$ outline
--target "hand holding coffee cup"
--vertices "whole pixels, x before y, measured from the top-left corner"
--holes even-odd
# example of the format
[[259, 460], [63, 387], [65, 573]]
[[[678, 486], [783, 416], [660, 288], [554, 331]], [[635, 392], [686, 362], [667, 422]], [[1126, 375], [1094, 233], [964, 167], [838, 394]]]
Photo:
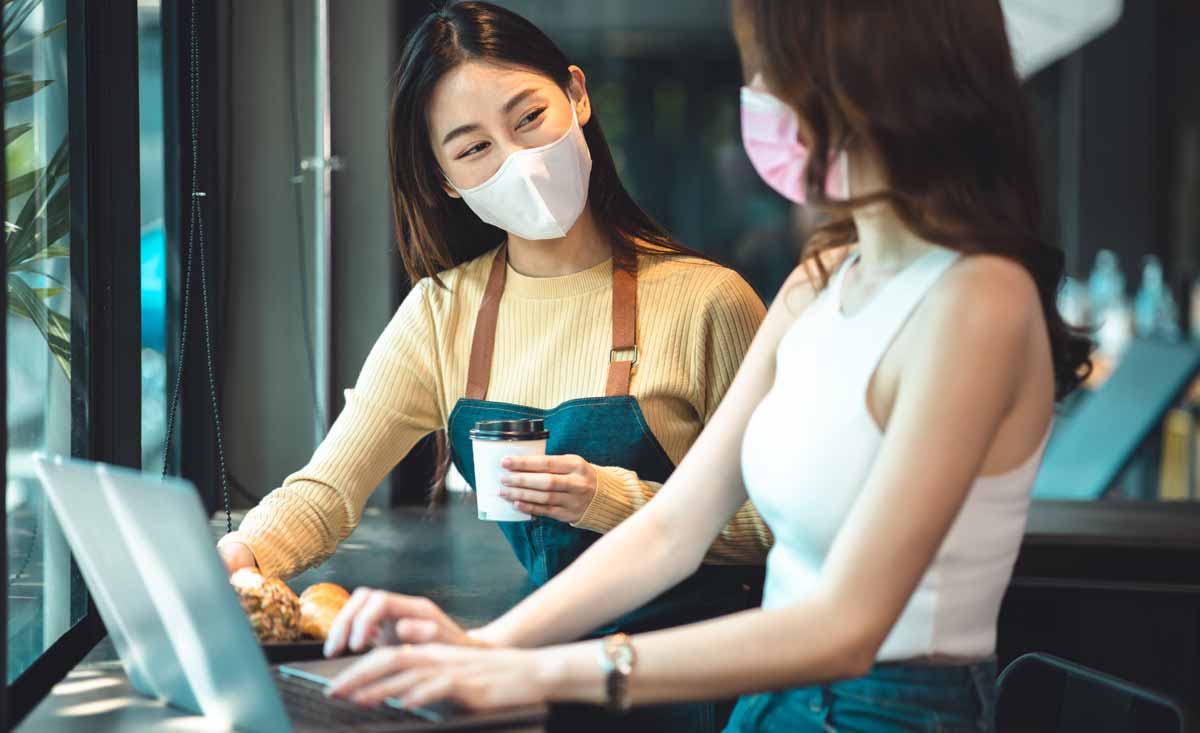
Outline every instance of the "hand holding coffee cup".
[[576, 455], [547, 456], [545, 452], [548, 433], [541, 419], [478, 422], [470, 432], [474, 452], [475, 486], [480, 519], [495, 521], [528, 521], [532, 515], [544, 516], [570, 523], [579, 522], [597, 491], [598, 473], [594, 466]]
[[552, 455], [548, 456], [510, 456], [503, 459], [500, 497], [514, 501], [517, 510], [534, 515], [545, 516], [572, 524], [580, 520], [590, 504], [597, 490], [599, 477], [597, 468], [577, 455]]

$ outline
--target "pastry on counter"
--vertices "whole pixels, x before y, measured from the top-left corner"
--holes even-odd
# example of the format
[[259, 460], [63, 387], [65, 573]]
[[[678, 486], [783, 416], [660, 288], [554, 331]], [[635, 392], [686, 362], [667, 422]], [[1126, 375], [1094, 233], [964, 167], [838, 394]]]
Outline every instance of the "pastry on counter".
[[300, 602], [296, 595], [283, 581], [276, 578], [266, 579], [253, 568], [241, 568], [229, 578], [237, 593], [243, 609], [260, 642], [289, 642], [297, 640], [301, 636], [300, 615]]
[[349, 592], [341, 586], [331, 583], [318, 583], [307, 588], [300, 596], [300, 629], [303, 634], [321, 641], [325, 640], [334, 620], [350, 597]]

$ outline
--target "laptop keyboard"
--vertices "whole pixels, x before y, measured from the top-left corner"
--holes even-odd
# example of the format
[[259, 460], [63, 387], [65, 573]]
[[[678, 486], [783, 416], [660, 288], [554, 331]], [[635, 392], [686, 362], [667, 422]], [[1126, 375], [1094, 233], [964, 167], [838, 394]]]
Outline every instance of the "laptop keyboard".
[[347, 701], [325, 697], [323, 686], [315, 682], [276, 672], [275, 680], [288, 715], [293, 721], [310, 726], [320, 726], [323, 730], [336, 731], [350, 731], [361, 730], [365, 727], [377, 730], [403, 723], [430, 722], [421, 716], [391, 707], [364, 708]]

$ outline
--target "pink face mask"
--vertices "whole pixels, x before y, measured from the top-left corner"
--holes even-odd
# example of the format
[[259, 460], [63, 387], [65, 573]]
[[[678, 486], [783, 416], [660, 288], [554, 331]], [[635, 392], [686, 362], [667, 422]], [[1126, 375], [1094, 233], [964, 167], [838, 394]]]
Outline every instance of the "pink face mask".
[[[799, 141], [799, 123], [796, 113], [787, 105], [772, 95], [746, 87], [741, 87], [741, 112], [743, 144], [749, 158], [758, 173], [776, 191], [797, 204], [805, 203], [804, 173], [809, 151]], [[829, 169], [826, 182], [826, 195], [832, 199], [849, 199], [847, 156], [843, 150], [836, 157]]]

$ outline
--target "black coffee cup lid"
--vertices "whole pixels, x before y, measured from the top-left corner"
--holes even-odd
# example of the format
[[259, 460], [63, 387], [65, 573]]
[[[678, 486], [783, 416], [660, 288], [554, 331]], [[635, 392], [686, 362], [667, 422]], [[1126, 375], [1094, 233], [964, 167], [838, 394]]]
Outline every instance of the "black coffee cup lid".
[[548, 438], [548, 433], [542, 419], [522, 419], [516, 420], [482, 421], [476, 422], [474, 428], [469, 431], [469, 435], [472, 439], [487, 440], [539, 440]]

